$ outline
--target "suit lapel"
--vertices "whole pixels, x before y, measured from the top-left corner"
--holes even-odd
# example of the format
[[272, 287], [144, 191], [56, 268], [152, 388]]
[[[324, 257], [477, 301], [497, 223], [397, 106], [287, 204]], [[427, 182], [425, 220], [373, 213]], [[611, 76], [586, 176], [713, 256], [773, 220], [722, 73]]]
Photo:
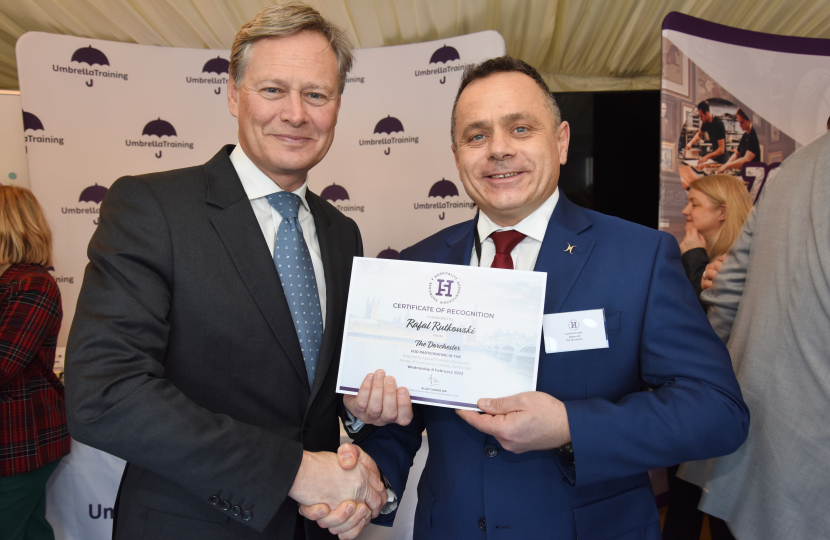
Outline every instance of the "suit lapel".
[[468, 266], [470, 265], [474, 241], [474, 235], [478, 219], [478, 212], [475, 217], [468, 222], [464, 223], [451, 235], [446, 238], [447, 250], [444, 254], [437, 254], [435, 262]]
[[306, 198], [314, 220], [323, 263], [326, 288], [326, 313], [325, 328], [309, 402], [309, 407], [321, 387], [332, 362], [335, 351], [336, 341], [342, 326], [337, 320], [338, 307], [345, 304], [344, 297], [345, 286], [342, 282], [341, 276], [343, 276], [342, 261], [338, 239], [330, 218], [316, 195], [307, 190]]
[[[563, 304], [589, 257], [595, 245], [595, 240], [579, 236], [581, 232], [590, 227], [592, 223], [583, 209], [571, 202], [560, 191], [560, 197], [552, 215], [533, 271], [543, 271], [548, 273], [544, 313], [556, 313], [560, 311]], [[574, 246], [571, 251], [566, 250], [570, 246]]]
[[279, 277], [248, 198], [228, 156], [234, 146], [228, 145], [204, 166], [207, 184], [207, 202], [222, 209], [210, 218], [237, 270], [281, 346], [307, 387], [308, 379], [302, 354]]

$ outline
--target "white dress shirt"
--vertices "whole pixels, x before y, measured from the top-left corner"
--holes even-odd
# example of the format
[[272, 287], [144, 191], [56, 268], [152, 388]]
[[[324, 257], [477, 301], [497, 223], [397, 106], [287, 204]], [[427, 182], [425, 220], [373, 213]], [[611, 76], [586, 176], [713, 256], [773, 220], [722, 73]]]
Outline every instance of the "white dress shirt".
[[[515, 230], [527, 236], [515, 247], [511, 253], [515, 270], [532, 271], [535, 266], [549, 222], [559, 198], [558, 186], [554, 192], [538, 209], [514, 226], [508, 227], [501, 227], [492, 221], [484, 212], [480, 212], [477, 228], [481, 242], [481, 267], [490, 267], [495, 257], [495, 242], [488, 236], [494, 232], [500, 231]], [[474, 248], [471, 259], [471, 266], [479, 266], [479, 261]]]
[[[277, 230], [283, 218], [269, 203], [266, 196], [283, 191], [278, 185], [261, 171], [248, 157], [238, 144], [230, 155], [230, 159], [240, 179], [244, 189], [249, 199], [263, 234], [272, 258], [273, 254]], [[316, 232], [316, 226], [306, 200], [307, 180], [294, 193], [300, 197], [301, 203], [298, 213], [298, 218], [311, 258], [316, 280], [320, 303], [323, 326], [325, 329], [326, 311], [326, 286], [323, 265], [320, 248]]]

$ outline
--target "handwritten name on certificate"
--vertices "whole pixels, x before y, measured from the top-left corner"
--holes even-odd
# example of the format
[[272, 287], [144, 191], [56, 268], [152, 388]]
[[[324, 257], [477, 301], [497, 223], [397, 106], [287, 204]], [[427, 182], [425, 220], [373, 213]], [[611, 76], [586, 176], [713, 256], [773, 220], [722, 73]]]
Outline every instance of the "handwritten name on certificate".
[[413, 402], [438, 406], [477, 410], [476, 401], [484, 397], [501, 397], [535, 390], [541, 339], [546, 273], [355, 257], [352, 271], [337, 387], [339, 393], [356, 394], [366, 375], [381, 368], [409, 391]]

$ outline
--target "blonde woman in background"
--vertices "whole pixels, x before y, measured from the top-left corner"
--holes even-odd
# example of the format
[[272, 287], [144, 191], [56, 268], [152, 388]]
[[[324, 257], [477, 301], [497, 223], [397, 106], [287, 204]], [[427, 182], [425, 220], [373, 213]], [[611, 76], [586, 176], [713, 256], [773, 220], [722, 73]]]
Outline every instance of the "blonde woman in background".
[[56, 345], [62, 317], [60, 292], [53, 278], [45, 268], [51, 265], [51, 233], [38, 202], [28, 189], [10, 186], [0, 186], [0, 537], [4, 540], [54, 540], [54, 534], [45, 517], [46, 498], [45, 485], [63, 456], [69, 453], [70, 440], [66, 424], [63, 385], [53, 371]]
[[722, 259], [735, 240], [752, 206], [751, 200], [745, 185], [741, 179], [730, 175], [719, 174], [700, 178], [690, 184], [687, 206], [681, 211], [686, 217], [686, 234], [680, 246], [684, 268], [698, 296], [701, 292], [701, 283], [704, 276], [706, 265], [718, 258]]
[[[698, 179], [690, 184], [687, 206], [681, 211], [686, 217], [686, 234], [680, 245], [682, 261], [688, 277], [699, 298], [703, 279], [713, 277], [705, 275], [707, 265], [711, 262], [721, 261], [737, 237], [752, 206], [746, 186], [740, 178], [725, 174], [716, 174]], [[663, 540], [698, 540], [700, 536], [704, 514], [697, 509], [700, 498], [700, 488], [676, 477], [679, 464], [667, 469], [670, 497], [663, 533]], [[723, 520], [708, 516], [712, 540], [727, 540], [732, 538]]]

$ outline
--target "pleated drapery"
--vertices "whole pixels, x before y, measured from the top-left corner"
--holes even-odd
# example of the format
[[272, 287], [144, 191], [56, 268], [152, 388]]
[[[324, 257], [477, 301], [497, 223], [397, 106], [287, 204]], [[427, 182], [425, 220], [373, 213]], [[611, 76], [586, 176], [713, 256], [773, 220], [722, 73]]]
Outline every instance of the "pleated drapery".
[[[667, 12], [675, 11], [737, 28], [784, 35], [830, 38], [830, 2], [809, 0], [527, 0], [307, 0], [328, 17], [347, 29], [357, 48], [369, 48], [435, 40], [490, 29], [498, 31], [505, 38], [507, 53], [535, 65], [555, 91], [659, 89], [660, 85], [660, 25]], [[18, 89], [14, 45], [18, 37], [28, 31], [39, 31], [150, 45], [228, 50], [237, 29], [263, 7], [274, 2], [263, 0], [0, 0], [0, 89]]]

